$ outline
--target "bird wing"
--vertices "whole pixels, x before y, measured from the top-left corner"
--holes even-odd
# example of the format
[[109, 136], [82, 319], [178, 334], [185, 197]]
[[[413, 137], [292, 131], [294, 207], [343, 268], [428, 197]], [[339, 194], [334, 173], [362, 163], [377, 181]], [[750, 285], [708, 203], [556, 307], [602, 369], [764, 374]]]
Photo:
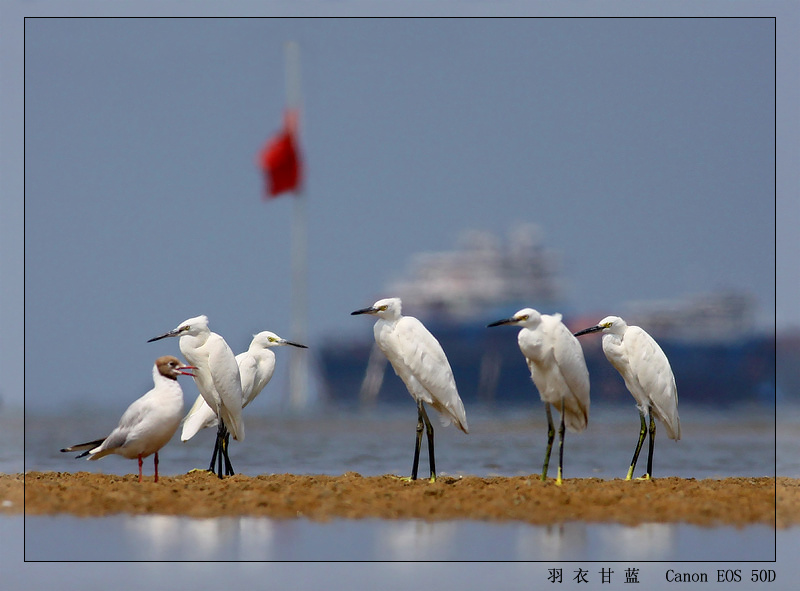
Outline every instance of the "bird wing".
[[193, 405], [183, 420], [181, 436], [181, 441], [188, 441], [201, 430], [208, 427], [214, 427], [218, 425], [218, 419], [214, 410], [209, 407], [202, 395], [199, 394]]
[[[243, 408], [250, 403], [257, 397], [270, 381], [273, 375], [276, 362], [274, 353], [269, 350], [264, 350], [255, 355], [247, 354], [247, 358], [242, 358], [242, 362], [239, 363], [243, 395]], [[238, 361], [240, 356], [236, 356]]]
[[209, 339], [206, 339], [201, 346], [194, 347], [194, 338], [185, 336], [179, 340], [180, 350], [190, 365], [194, 366], [198, 369], [193, 370], [194, 380], [198, 390], [210, 408], [216, 413], [219, 403], [219, 394], [215, 388], [213, 378], [210, 370], [209, 355], [210, 348]]
[[552, 348], [553, 358], [569, 391], [564, 397], [565, 413], [565, 423], [572, 431], [581, 431], [587, 426], [590, 403], [590, 386], [589, 375], [580, 343], [560, 321], [553, 328]]
[[403, 317], [396, 323], [395, 330], [400, 356], [413, 377], [425, 391], [418, 394], [427, 402], [442, 414], [442, 421], [446, 424], [453, 420], [458, 427], [466, 433], [468, 429], [464, 407], [457, 390], [451, 367], [440, 344], [418, 319], [411, 317]]
[[629, 326], [624, 335], [623, 342], [628, 359], [631, 374], [637, 381], [649, 399], [651, 409], [661, 421], [667, 430], [669, 437], [676, 440], [680, 438], [680, 425], [677, 407], [678, 402], [676, 386], [673, 373], [666, 355], [654, 339], [646, 332], [638, 326]]
[[235, 439], [240, 441], [244, 439], [244, 425], [241, 419], [242, 399], [242, 391], [240, 375], [234, 354], [223, 338], [213, 332], [208, 340], [209, 348], [209, 366], [213, 384], [220, 398], [221, 403], [220, 414], [224, 424]]
[[236, 360], [239, 368], [242, 392], [242, 409], [250, 402], [254, 396], [252, 394], [256, 379], [257, 362], [253, 355], [248, 352], [244, 352], [236, 356]]
[[122, 447], [128, 442], [130, 437], [135, 434], [141, 424], [144, 417], [149, 413], [152, 408], [152, 398], [149, 393], [136, 400], [127, 408], [120, 419], [118, 425], [100, 445], [89, 451], [90, 455], [89, 460], [97, 460], [109, 454]]

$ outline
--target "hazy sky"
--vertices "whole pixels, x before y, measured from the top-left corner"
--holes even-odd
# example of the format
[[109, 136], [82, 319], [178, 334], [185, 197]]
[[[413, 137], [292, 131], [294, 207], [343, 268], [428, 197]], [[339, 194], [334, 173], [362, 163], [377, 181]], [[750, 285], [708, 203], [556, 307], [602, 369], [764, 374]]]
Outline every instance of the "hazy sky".
[[[762, 321], [776, 314], [775, 87], [776, 24], [772, 19], [620, 19], [380, 20], [36, 19], [25, 21], [24, 302], [27, 404], [34, 409], [101, 400], [117, 406], [148, 389], [154, 357], [179, 351], [175, 340], [145, 343], [189, 317], [204, 313], [237, 352], [245, 349], [252, 334], [266, 328], [290, 337], [290, 253], [292, 197], [265, 202], [255, 158], [264, 141], [278, 129], [285, 100], [284, 42], [295, 39], [301, 46], [303, 103], [301, 141], [306, 160], [306, 196], [309, 215], [309, 344], [371, 336], [371, 325], [348, 314], [386, 294], [383, 287], [402, 275], [415, 252], [452, 248], [464, 229], [488, 230], [502, 237], [518, 223], [540, 224], [548, 247], [562, 252], [562, 272], [573, 308], [602, 316], [619, 310], [626, 301], [679, 298], [726, 287], [754, 294]], [[22, 160], [20, 124], [21, 27], [4, 20], [2, 50], [17, 59], [3, 71], [3, 188], [3, 397], [20, 400]], [[779, 249], [797, 250], [797, 100], [797, 39], [783, 28], [798, 19], [796, 10], [778, 28], [778, 163], [795, 164], [779, 182]], [[800, 311], [778, 304], [778, 325], [800, 324]], [[789, 263], [779, 288], [796, 294], [800, 280]]]

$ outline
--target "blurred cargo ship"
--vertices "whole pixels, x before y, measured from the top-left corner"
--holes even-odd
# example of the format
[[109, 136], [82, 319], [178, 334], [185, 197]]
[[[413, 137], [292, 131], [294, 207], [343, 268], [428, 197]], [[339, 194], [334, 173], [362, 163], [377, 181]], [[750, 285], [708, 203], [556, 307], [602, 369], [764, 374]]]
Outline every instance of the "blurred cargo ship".
[[[578, 313], [566, 304], [558, 273], [559, 255], [544, 248], [538, 227], [531, 225], [515, 228], [504, 245], [487, 233], [471, 232], [463, 236], [456, 250], [421, 254], [413, 256], [407, 277], [389, 287], [382, 296], [402, 297], [404, 313], [420, 318], [441, 343], [450, 361], [461, 397], [465, 404], [501, 405], [538, 403], [539, 398], [517, 345], [517, 330], [486, 330], [486, 323], [509, 315], [524, 307], [532, 307], [543, 313], [562, 313], [566, 325], [574, 332], [591, 325], [610, 313], [619, 313], [631, 324], [640, 325], [656, 338], [671, 362], [681, 402], [723, 405], [746, 402], [774, 403], [776, 394], [776, 358], [775, 335], [756, 332], [753, 299], [744, 294], [725, 292], [695, 296], [685, 300], [630, 303], [621, 310], [594, 314]], [[350, 343], [324, 342], [319, 355], [323, 394], [333, 404], [407, 403], [408, 392], [375, 345], [370, 326], [363, 339]], [[601, 337], [581, 340], [590, 375], [592, 400], [612, 403], [633, 401], [618, 373], [607, 362], [601, 348]]]

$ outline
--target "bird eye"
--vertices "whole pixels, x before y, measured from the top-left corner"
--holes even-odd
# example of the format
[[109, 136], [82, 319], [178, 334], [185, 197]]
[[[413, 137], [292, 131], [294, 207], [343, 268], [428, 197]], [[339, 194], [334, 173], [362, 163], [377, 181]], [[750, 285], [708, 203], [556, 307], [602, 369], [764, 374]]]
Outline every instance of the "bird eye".
[[269, 342], [276, 342], [277, 338], [276, 340], [275, 338], [270, 336], [271, 337], [268, 337]]
[[383, 305], [379, 307], [380, 312], [381, 311], [386, 311], [388, 309], [388, 305]]
[[519, 320], [524, 321], [529, 319], [529, 315], [527, 314], [524, 315], [519, 317]]

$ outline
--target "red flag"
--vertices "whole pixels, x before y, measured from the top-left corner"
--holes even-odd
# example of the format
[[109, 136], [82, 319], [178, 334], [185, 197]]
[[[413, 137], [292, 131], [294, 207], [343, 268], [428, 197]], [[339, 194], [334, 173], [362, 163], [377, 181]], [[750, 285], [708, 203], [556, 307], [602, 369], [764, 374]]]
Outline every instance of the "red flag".
[[297, 123], [298, 115], [296, 110], [291, 109], [286, 111], [284, 119], [284, 128], [265, 145], [260, 154], [260, 164], [264, 173], [266, 196], [275, 197], [284, 192], [298, 190], [301, 184], [301, 163], [296, 138]]

